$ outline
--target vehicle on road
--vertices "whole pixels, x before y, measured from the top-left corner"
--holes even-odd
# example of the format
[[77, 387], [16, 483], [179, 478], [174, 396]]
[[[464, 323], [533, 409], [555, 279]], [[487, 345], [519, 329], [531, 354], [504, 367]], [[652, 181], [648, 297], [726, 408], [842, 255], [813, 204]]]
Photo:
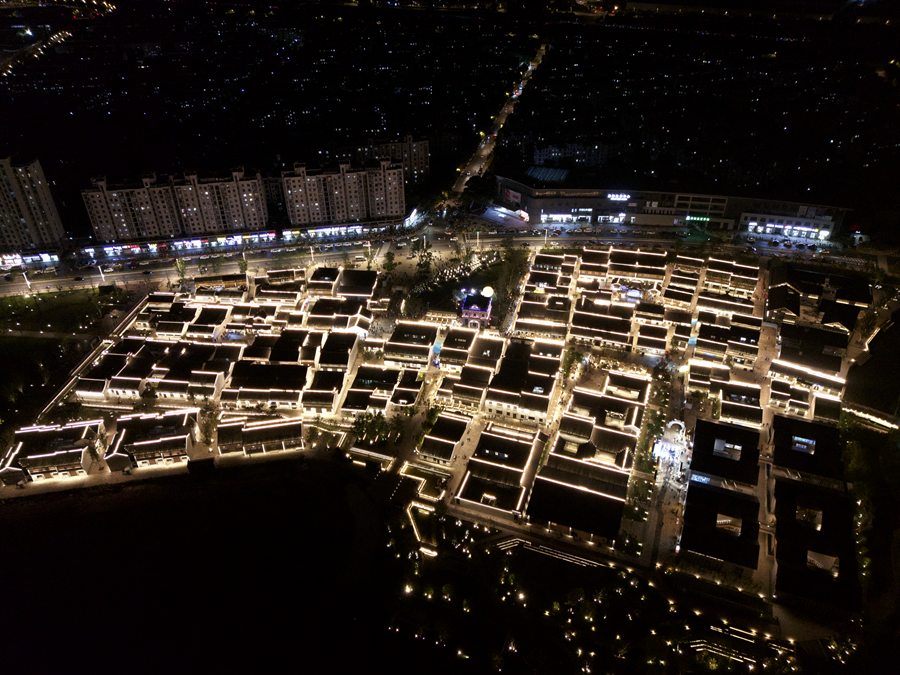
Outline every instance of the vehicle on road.
[[4, 278], [7, 282], [11, 282], [13, 280], [11, 275], [9, 274], [8, 274], [4, 276]]
[[84, 281], [85, 279], [85, 277], [79, 276], [75, 277], [74, 276], [74, 281]]
[[113, 268], [109, 267], [109, 268], [102, 269], [103, 273], [106, 274], [113, 273], [115, 270]]
[[142, 274], [146, 275], [150, 275], [154, 272], [151, 270], [146, 270], [142, 272]]

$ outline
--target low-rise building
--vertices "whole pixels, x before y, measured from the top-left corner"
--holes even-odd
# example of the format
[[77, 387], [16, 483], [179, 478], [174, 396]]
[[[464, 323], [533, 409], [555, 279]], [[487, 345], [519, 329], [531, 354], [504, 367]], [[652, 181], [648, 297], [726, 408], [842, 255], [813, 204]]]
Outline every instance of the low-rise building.
[[456, 501], [471, 507], [500, 511], [510, 515], [523, 513], [526, 495], [530, 487], [526, 482], [526, 477], [540, 459], [548, 436], [539, 432], [524, 432], [490, 423], [481, 434], [456, 494]]
[[421, 445], [416, 451], [417, 455], [426, 461], [443, 465], [449, 465], [454, 454], [460, 447], [472, 418], [448, 412], [441, 412], [438, 417], [433, 427], [425, 436]]
[[109, 446], [104, 458], [111, 471], [152, 466], [164, 466], [187, 462], [196, 439], [194, 435], [199, 409], [194, 408], [161, 413], [133, 414], [120, 417], [116, 423], [116, 433]]
[[99, 459], [106, 436], [106, 429], [102, 419], [72, 422], [65, 425], [36, 425], [19, 429], [14, 433], [12, 446], [8, 448], [0, 464], [0, 479], [6, 484], [27, 480], [32, 482], [87, 475]]
[[418, 322], [406, 322], [400, 321], [397, 325], [389, 339], [385, 342], [384, 353], [385, 364], [394, 366], [418, 368], [426, 366], [431, 358], [438, 331], [438, 326], [434, 324]]

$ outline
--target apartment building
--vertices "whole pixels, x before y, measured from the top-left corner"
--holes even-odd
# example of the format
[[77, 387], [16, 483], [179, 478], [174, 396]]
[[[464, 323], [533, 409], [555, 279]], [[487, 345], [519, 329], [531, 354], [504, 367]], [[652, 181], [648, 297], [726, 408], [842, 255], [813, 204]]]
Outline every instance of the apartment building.
[[104, 242], [137, 240], [178, 236], [264, 229], [269, 224], [265, 195], [260, 174], [246, 177], [243, 168], [233, 169], [230, 178], [199, 178], [195, 172], [186, 172], [182, 178], [158, 182], [155, 173], [143, 176], [141, 186], [110, 185], [105, 176], [92, 178], [92, 189], [81, 191], [97, 241]]
[[405, 192], [403, 178], [403, 168], [384, 159], [361, 169], [353, 169], [349, 163], [340, 163], [336, 169], [308, 169], [305, 164], [295, 163], [292, 172], [282, 172], [285, 206], [292, 226], [362, 222], [403, 216], [405, 212]]
[[402, 164], [405, 181], [412, 183], [417, 183], [426, 177], [430, 171], [430, 156], [429, 141], [425, 139], [414, 140], [413, 135], [406, 135], [402, 139], [390, 140], [369, 139], [368, 144], [357, 149], [357, 157], [359, 161], [376, 160], [389, 160], [392, 164]]
[[186, 172], [183, 179], [171, 183], [185, 235], [263, 229], [268, 223], [265, 194], [261, 176], [245, 177], [243, 168], [233, 169], [230, 179], [199, 179], [195, 172]]
[[82, 190], [82, 195], [97, 241], [116, 241], [174, 236], [182, 232], [171, 187], [168, 183], [158, 184], [155, 173], [143, 177], [141, 187], [127, 187], [120, 185], [109, 185], [106, 176], [92, 177], [92, 190]]
[[21, 164], [8, 157], [0, 159], [0, 246], [16, 250], [52, 247], [65, 238], [65, 233], [45, 176], [38, 160]]
[[337, 171], [320, 169], [308, 169], [305, 164], [295, 163], [292, 172], [283, 172], [282, 176], [285, 206], [292, 225], [305, 225], [325, 223], [360, 222], [367, 220], [367, 172], [363, 169], [352, 169], [349, 163], [339, 163]]

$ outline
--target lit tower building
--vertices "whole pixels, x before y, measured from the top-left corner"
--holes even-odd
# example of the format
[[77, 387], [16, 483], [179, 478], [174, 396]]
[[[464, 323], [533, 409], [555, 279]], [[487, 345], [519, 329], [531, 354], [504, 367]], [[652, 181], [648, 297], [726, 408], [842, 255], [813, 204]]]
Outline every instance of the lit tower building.
[[14, 250], [20, 250], [51, 247], [64, 240], [66, 236], [45, 176], [38, 160], [23, 164], [13, 163], [12, 157], [0, 158], [0, 246]]
[[158, 185], [155, 173], [143, 177], [141, 186], [109, 185], [105, 176], [92, 178], [92, 189], [81, 191], [97, 241], [119, 241], [176, 236], [182, 232], [174, 201], [171, 185], [167, 183]]
[[376, 163], [370, 163], [366, 170], [368, 175], [369, 217], [373, 219], [396, 217], [403, 217], [405, 210], [405, 192], [402, 166], [393, 166], [390, 161], [381, 160]]
[[245, 178], [243, 168], [232, 170], [231, 178], [200, 179], [194, 172], [186, 172], [183, 179], [172, 179], [158, 184], [155, 174], [144, 176], [141, 185], [109, 185], [104, 175], [92, 179], [92, 188], [81, 192], [97, 240], [103, 242], [140, 240], [178, 236], [183, 234], [198, 235], [221, 232], [261, 230], [267, 227], [268, 219], [265, 197], [261, 178], [258, 174], [251, 178]]
[[337, 169], [309, 169], [303, 164], [295, 162], [293, 170], [282, 174], [285, 205], [292, 226], [362, 222], [403, 216], [405, 211], [405, 195], [403, 183], [403, 167], [384, 160], [363, 169], [352, 169], [349, 163], [341, 163]]
[[231, 179], [198, 179], [196, 172], [185, 172], [183, 180], [173, 181], [172, 185], [176, 203], [185, 234], [200, 234], [261, 229], [267, 227], [268, 219], [264, 189], [260, 174], [245, 179], [243, 167], [232, 170]]

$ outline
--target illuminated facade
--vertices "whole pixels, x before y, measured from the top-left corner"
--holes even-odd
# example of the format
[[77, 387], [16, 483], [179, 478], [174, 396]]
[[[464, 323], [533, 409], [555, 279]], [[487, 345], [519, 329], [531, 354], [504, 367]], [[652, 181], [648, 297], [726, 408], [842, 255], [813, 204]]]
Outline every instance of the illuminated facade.
[[[616, 224], [657, 227], [699, 228], [715, 230], [735, 230], [824, 241], [838, 233], [849, 208], [726, 195], [636, 190], [625, 192], [590, 186], [577, 186], [564, 170], [542, 169], [532, 175], [525, 174], [514, 177], [497, 176], [498, 196], [502, 202], [527, 211], [530, 223], [552, 223]], [[558, 175], [546, 175], [539, 171], [557, 171]]]
[[155, 175], [144, 176], [141, 186], [110, 186], [104, 176], [92, 178], [92, 189], [81, 192], [97, 240], [103, 242], [127, 241], [178, 236], [182, 234], [199, 235], [263, 229], [267, 226], [268, 216], [261, 176], [245, 177], [243, 169], [234, 169], [230, 178], [216, 179], [199, 179], [196, 173], [188, 172], [181, 179], [158, 183]]
[[292, 226], [358, 222], [403, 217], [405, 210], [405, 193], [402, 166], [394, 165], [388, 160], [380, 160], [363, 169], [352, 169], [349, 163], [340, 163], [337, 171], [331, 170], [308, 169], [304, 164], [295, 163], [292, 172], [283, 172], [284, 202]]
[[38, 160], [24, 164], [13, 163], [11, 158], [0, 158], [0, 246], [18, 250], [51, 247], [64, 239], [66, 235], [50, 191], [48, 183]]

